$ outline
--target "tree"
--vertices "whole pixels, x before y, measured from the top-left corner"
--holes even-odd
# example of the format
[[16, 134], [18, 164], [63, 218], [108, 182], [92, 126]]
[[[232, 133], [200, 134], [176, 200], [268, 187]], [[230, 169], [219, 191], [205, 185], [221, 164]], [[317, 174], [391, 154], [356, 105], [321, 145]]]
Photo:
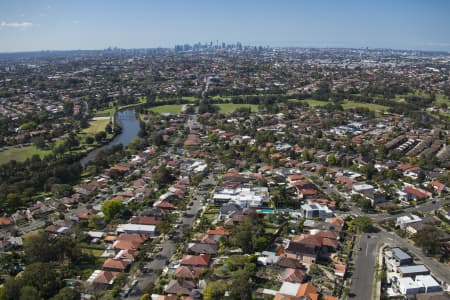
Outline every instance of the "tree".
[[371, 201], [368, 199], [364, 197], [362, 197], [358, 200], [357, 205], [358, 207], [362, 209], [362, 211], [367, 212], [372, 206]]
[[160, 187], [168, 184], [174, 180], [175, 179], [167, 169], [165, 166], [161, 166], [154, 175], [153, 178], [153, 179]]
[[204, 291], [204, 295], [203, 295], [205, 300], [218, 300], [222, 299], [227, 289], [227, 285], [222, 281], [210, 281], [212, 282], [208, 282], [208, 284]]
[[145, 294], [141, 296], [140, 300], [150, 300], [151, 299], [151, 295], [149, 293], [145, 293]]
[[65, 102], [64, 100], [63, 106], [63, 110], [65, 115], [72, 115], [73, 113], [74, 104], [70, 100], [66, 100]]
[[32, 143], [37, 147], [35, 148], [41, 149], [45, 148], [46, 144], [44, 138], [42, 136], [38, 136], [32, 139]]
[[106, 137], [107, 136], [105, 132], [103, 131], [101, 131], [95, 134], [95, 140], [99, 143], [103, 141]]
[[94, 142], [94, 138], [91, 136], [87, 136], [85, 140], [86, 144], [92, 144]]
[[105, 128], [105, 131], [110, 134], [114, 131], [113, 130], [112, 127], [110, 123], [108, 123]]
[[120, 200], [116, 199], [111, 199], [104, 202], [101, 209], [104, 215], [106, 223], [107, 222], [108, 222], [116, 217], [123, 211], [124, 207], [123, 203]]
[[161, 134], [157, 133], [153, 132], [155, 133], [152, 133], [151, 137], [151, 141], [153, 145], [160, 146], [164, 144], [164, 142], [163, 138]]
[[20, 297], [20, 293], [22, 285], [22, 281], [20, 279], [16, 279], [13, 277], [8, 277], [4, 283], [2, 292], [1, 297], [2, 300], [12, 300], [19, 299]]
[[51, 300], [78, 300], [82, 297], [81, 296], [80, 292], [72, 288], [68, 287], [63, 287], [53, 298], [52, 296]]
[[88, 216], [88, 227], [94, 229], [99, 229], [103, 227], [104, 223], [102, 219], [102, 218], [95, 214]]
[[22, 274], [22, 278], [24, 285], [28, 285], [33, 287], [37, 289], [39, 293], [39, 296], [45, 299], [48, 299], [58, 291], [61, 284], [61, 281], [57, 277], [56, 273], [54, 269], [50, 264], [46, 263], [35, 263], [28, 266]]
[[73, 189], [72, 185], [66, 184], [53, 184], [51, 187], [51, 191], [57, 198], [71, 195], [73, 193]]
[[375, 168], [373, 163], [370, 162], [362, 167], [360, 168], [361, 172], [365, 175], [368, 180], [371, 180], [373, 176], [373, 175], [377, 173], [377, 169]]
[[337, 160], [335, 155], [333, 154], [329, 154], [327, 158], [327, 161], [328, 165], [333, 166], [337, 164]]
[[172, 230], [172, 224], [170, 220], [166, 219], [163, 219], [158, 225], [158, 230], [161, 234], [166, 235]]
[[251, 299], [251, 294], [250, 275], [248, 271], [244, 269], [243, 269], [236, 271], [233, 275], [232, 282], [230, 288], [230, 295], [232, 299]]
[[357, 233], [364, 232], [369, 232], [373, 229], [373, 224], [371, 218], [367, 216], [359, 216], [349, 222], [349, 230], [352, 232], [359, 232]]
[[35, 287], [29, 286], [25, 286], [21, 288], [20, 293], [20, 300], [40, 300], [41, 298], [38, 291]]
[[414, 235], [413, 239], [416, 245], [421, 248], [423, 252], [427, 255], [431, 255], [438, 254], [440, 250], [441, 246], [440, 237], [441, 239], [441, 232], [435, 226], [427, 225], [422, 228], [418, 230], [416, 234]]
[[[33, 235], [28, 236], [24, 241], [24, 249], [26, 261], [30, 263], [39, 262], [48, 262], [56, 260], [58, 256], [58, 249], [54, 249], [55, 239], [46, 232], [40, 232]], [[43, 244], [46, 247], [42, 247]]]

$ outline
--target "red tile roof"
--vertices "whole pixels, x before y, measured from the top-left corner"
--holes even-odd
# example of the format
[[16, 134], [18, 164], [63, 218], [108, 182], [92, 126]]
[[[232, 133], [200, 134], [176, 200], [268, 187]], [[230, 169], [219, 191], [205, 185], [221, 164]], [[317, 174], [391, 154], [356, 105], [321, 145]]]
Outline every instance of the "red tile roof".
[[438, 181], [433, 180], [431, 183], [431, 184], [435, 189], [439, 191], [443, 191], [445, 189], [445, 185], [442, 183]]
[[426, 192], [420, 189], [417, 189], [411, 186], [408, 186], [404, 188], [404, 192], [412, 195], [417, 198], [422, 199], [427, 198], [431, 196], [429, 192]]
[[231, 234], [231, 230], [227, 230], [220, 226], [219, 226], [214, 229], [211, 229], [207, 231], [207, 234], [210, 235], [227, 235], [227, 236]]
[[105, 271], [101, 271], [94, 280], [93, 283], [98, 284], [104, 284], [104, 285], [108, 284], [108, 285], [113, 283], [114, 279], [121, 273], [115, 272]]
[[287, 268], [283, 274], [281, 279], [284, 281], [299, 283], [303, 282], [305, 278], [306, 274], [306, 271], [301, 269], [297, 269]]
[[301, 285], [296, 295], [297, 296], [306, 296], [310, 298], [312, 300], [317, 300], [318, 298], [317, 288], [311, 283], [306, 283]]
[[104, 263], [102, 267], [105, 269], [111, 270], [115, 270], [120, 271], [122, 272], [126, 270], [130, 264], [130, 262], [123, 260], [121, 260], [109, 258]]
[[8, 226], [12, 224], [12, 219], [9, 217], [0, 217], [0, 226]]
[[207, 267], [209, 264], [211, 256], [209, 255], [203, 254], [199, 254], [201, 255], [184, 255], [181, 261], [180, 260], [180, 265], [191, 266], [203, 266]]

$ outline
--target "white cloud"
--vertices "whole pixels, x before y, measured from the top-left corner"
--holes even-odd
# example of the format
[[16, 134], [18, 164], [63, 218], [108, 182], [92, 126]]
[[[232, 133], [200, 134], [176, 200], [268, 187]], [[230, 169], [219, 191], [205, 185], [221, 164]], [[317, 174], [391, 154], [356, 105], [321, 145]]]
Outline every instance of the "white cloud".
[[25, 28], [32, 27], [33, 25], [33, 23], [29, 22], [7, 22], [3, 21], [1, 22], [0, 23], [0, 28]]

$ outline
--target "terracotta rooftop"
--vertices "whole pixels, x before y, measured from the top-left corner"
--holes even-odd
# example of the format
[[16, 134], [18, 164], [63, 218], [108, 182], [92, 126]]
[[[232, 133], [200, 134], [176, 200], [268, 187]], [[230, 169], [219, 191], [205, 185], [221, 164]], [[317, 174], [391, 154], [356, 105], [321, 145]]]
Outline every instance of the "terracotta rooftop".
[[200, 266], [208, 266], [210, 261], [211, 255], [201, 254], [199, 255], [184, 255], [181, 261], [180, 260], [180, 265]]
[[219, 226], [214, 229], [211, 229], [207, 231], [207, 234], [210, 235], [229, 235], [231, 234], [231, 230], [227, 230], [220, 226]]
[[124, 271], [130, 264], [130, 262], [124, 260], [120, 260], [116, 259], [108, 258], [104, 263], [102, 267], [105, 269], [110, 269]]

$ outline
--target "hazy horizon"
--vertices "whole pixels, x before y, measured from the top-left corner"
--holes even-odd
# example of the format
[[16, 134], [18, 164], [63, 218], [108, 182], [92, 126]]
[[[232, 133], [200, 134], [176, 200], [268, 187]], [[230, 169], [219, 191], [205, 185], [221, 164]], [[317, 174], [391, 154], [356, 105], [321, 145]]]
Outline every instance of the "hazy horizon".
[[101, 1], [90, 2], [86, 0], [75, 1], [55, 0], [20, 0], [0, 3], [0, 53], [54, 50], [98, 50], [114, 47], [129, 49], [156, 48], [160, 47], [171, 48], [176, 44], [216, 41], [231, 43], [239, 41], [245, 45], [268, 45], [272, 47], [339, 48], [379, 48], [405, 50], [450, 51], [450, 1], [440, 0], [423, 1], [417, 0], [380, 1], [365, 3], [354, 0], [337, 1], [325, 0], [312, 2], [308, 1], [241, 1], [233, 0], [217, 3], [204, 0], [190, 1], [173, 0], [167, 1]]

